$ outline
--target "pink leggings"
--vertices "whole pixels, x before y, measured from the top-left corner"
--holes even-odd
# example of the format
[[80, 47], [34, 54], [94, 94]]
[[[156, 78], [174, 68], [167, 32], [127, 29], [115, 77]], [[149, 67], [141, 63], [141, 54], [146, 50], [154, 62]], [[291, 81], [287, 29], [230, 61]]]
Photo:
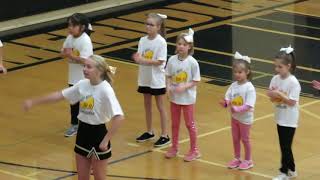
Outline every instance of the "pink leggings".
[[178, 147], [179, 133], [181, 114], [182, 109], [183, 110], [185, 122], [187, 128], [189, 132], [191, 148], [191, 151], [196, 151], [198, 150], [197, 145], [197, 130], [195, 125], [194, 112], [194, 105], [179, 105], [171, 102], [171, 108], [172, 128], [172, 148], [176, 149], [177, 151]]
[[234, 148], [234, 152], [235, 158], [240, 159], [241, 146], [240, 141], [241, 140], [244, 146], [245, 154], [245, 160], [251, 160], [251, 152], [250, 135], [250, 131], [251, 125], [244, 124], [239, 121], [235, 119], [232, 119], [231, 125], [232, 129], [233, 144]]

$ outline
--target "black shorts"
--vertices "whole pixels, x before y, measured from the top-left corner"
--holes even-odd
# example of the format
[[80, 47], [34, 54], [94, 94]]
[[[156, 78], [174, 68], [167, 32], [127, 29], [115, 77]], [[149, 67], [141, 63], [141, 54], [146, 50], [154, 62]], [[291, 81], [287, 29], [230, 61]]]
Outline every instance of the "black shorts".
[[101, 151], [99, 147], [100, 144], [107, 133], [107, 130], [105, 124], [95, 125], [88, 124], [81, 121], [79, 121], [79, 126], [76, 139], [76, 144], [74, 150], [77, 154], [90, 158], [94, 157], [98, 160], [102, 160], [110, 158], [112, 154], [111, 153], [111, 146], [110, 142], [109, 142], [107, 151]]
[[140, 93], [145, 94], [150, 94], [155, 96], [162, 95], [166, 94], [166, 88], [155, 89], [153, 88], [143, 86], [139, 86], [137, 91]]

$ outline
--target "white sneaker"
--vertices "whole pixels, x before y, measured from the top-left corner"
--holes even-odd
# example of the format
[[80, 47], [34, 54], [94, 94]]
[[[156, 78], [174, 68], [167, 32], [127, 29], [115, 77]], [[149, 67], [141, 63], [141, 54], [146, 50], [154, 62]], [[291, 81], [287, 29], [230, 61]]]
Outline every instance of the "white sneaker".
[[280, 173], [280, 174], [272, 179], [273, 180], [289, 180], [289, 178], [286, 174], [282, 173]]
[[297, 177], [298, 175], [297, 171], [291, 171], [289, 168], [288, 172], [288, 176], [290, 179], [293, 178]]

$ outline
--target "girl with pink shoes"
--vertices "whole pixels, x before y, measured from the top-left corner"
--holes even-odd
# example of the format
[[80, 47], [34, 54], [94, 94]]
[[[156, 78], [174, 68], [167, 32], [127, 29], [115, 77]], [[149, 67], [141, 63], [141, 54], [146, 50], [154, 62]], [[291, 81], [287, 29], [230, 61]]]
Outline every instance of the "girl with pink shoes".
[[192, 57], [194, 51], [193, 38], [194, 31], [190, 28], [188, 33], [183, 33], [177, 37], [176, 48], [176, 54], [169, 59], [166, 70], [168, 92], [171, 104], [172, 133], [172, 145], [170, 149], [166, 152], [166, 158], [172, 158], [176, 156], [178, 152], [178, 148], [179, 130], [180, 124], [181, 112], [183, 112], [186, 126], [189, 132], [190, 140], [191, 147], [189, 152], [185, 155], [184, 160], [188, 162], [200, 158], [201, 155], [197, 146], [197, 129], [195, 124], [194, 111], [197, 91], [196, 90], [197, 83], [201, 80], [199, 66], [197, 60]]
[[[251, 60], [248, 56], [242, 56], [240, 53], [236, 52], [234, 56], [234, 61], [232, 67], [234, 79], [236, 80], [229, 88], [226, 93], [225, 99], [220, 102], [220, 105], [225, 108], [230, 107], [231, 117], [231, 126], [233, 143], [234, 151], [234, 159], [227, 164], [228, 168], [237, 168], [243, 170], [249, 169], [254, 166], [251, 155], [250, 130], [253, 122], [254, 116], [254, 107], [256, 100], [256, 92], [254, 87], [250, 81], [251, 77], [251, 70], [250, 66]], [[241, 140], [243, 144], [245, 152], [245, 156], [244, 160], [241, 160], [240, 151], [241, 153]]]

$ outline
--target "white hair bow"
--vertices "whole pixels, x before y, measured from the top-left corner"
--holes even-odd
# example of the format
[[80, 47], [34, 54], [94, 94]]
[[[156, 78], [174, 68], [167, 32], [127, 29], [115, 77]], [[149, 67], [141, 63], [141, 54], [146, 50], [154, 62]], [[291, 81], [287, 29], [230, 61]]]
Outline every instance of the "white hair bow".
[[93, 31], [93, 28], [91, 24], [89, 22], [88, 27], [88, 29], [91, 31]]
[[190, 28], [189, 27], [189, 32], [187, 34], [184, 38], [188, 43], [192, 43], [194, 40], [193, 41], [194, 31]]
[[251, 61], [251, 58], [250, 57], [241, 55], [239, 52], [236, 52], [234, 56], [235, 59], [243, 60], [249, 63], [250, 65]]
[[285, 48], [281, 48], [280, 51], [285, 51], [287, 55], [288, 54], [289, 54], [293, 52], [294, 50], [291, 46], [291, 44], [289, 47]]
[[109, 66], [109, 69], [112, 75], [115, 75], [117, 68], [118, 67]]
[[167, 19], [167, 15], [158, 13], [156, 14], [161, 17], [163, 19]]

